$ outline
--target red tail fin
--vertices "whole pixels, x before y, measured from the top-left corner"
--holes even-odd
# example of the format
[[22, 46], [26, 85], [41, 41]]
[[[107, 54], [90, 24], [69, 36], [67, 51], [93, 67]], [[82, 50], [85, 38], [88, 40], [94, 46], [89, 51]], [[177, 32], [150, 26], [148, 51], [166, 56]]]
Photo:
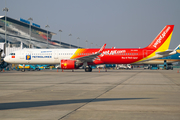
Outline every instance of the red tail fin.
[[153, 41], [153, 42], [146, 47], [147, 49], [151, 49], [160, 51], [164, 51], [168, 49], [169, 47], [169, 46], [171, 39], [172, 34], [174, 26], [175, 25], [166, 25], [164, 28]]

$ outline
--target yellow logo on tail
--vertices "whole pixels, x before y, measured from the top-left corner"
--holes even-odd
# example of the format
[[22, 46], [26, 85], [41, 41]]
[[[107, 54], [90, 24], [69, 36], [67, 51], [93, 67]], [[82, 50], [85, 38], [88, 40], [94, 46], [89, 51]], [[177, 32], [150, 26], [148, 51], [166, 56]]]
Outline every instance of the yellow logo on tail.
[[179, 46], [176, 51], [178, 53], [180, 53], [180, 46]]

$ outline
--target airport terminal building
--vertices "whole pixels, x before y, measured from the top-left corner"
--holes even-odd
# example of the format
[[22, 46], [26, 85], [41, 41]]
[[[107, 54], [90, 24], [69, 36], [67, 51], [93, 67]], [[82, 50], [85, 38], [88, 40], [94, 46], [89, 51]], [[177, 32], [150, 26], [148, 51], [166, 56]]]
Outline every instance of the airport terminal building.
[[[31, 47], [38, 48], [69, 48], [70, 44], [62, 42], [57, 41], [55, 40], [51, 40], [53, 35], [55, 35], [55, 33], [49, 31], [41, 28], [40, 25], [33, 23], [30, 22], [30, 21], [22, 19], [18, 20], [8, 17], [6, 17], [6, 21], [5, 20], [5, 16], [0, 16], [0, 43], [4, 43], [5, 41], [5, 32], [6, 34], [6, 54], [13, 50], [10, 49], [14, 48], [15, 50], [18, 49], [27, 48]], [[78, 46], [72, 45], [70, 46], [73, 48], [78, 48]], [[5, 25], [6, 22], [6, 26]], [[6, 27], [6, 29], [4, 28]]]

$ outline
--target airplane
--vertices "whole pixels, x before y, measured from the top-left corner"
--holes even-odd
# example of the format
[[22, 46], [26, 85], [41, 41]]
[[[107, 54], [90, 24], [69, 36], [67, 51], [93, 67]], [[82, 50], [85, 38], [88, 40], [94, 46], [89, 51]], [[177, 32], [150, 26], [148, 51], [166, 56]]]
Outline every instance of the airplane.
[[152, 42], [151, 44], [144, 48], [107, 48], [105, 49], [106, 44], [105, 44], [99, 49], [82, 48], [74, 49], [24, 49], [16, 51], [5, 57], [4, 60], [5, 61], [9, 63], [24, 64], [60, 64], [62, 70], [63, 69], [77, 69], [82, 66], [84, 66], [85, 70], [85, 72], [91, 72], [92, 70], [91, 65], [106, 64], [135, 64], [141, 62], [158, 58], [168, 56], [172, 54], [176, 54], [176, 52], [171, 51], [173, 50], [168, 50], [171, 39], [171, 38], [173, 31], [174, 25], [166, 25], [163, 29]]

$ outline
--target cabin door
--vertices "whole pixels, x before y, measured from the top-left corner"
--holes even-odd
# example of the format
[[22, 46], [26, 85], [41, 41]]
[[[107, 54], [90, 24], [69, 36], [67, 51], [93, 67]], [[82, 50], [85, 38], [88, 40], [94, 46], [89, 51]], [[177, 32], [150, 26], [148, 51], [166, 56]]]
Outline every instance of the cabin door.
[[20, 59], [24, 59], [25, 57], [25, 53], [26, 52], [22, 51], [20, 53]]
[[153, 51], [151, 50], [143, 50], [143, 58], [145, 58], [150, 55]]
[[58, 51], [54, 51], [54, 59], [58, 59]]

